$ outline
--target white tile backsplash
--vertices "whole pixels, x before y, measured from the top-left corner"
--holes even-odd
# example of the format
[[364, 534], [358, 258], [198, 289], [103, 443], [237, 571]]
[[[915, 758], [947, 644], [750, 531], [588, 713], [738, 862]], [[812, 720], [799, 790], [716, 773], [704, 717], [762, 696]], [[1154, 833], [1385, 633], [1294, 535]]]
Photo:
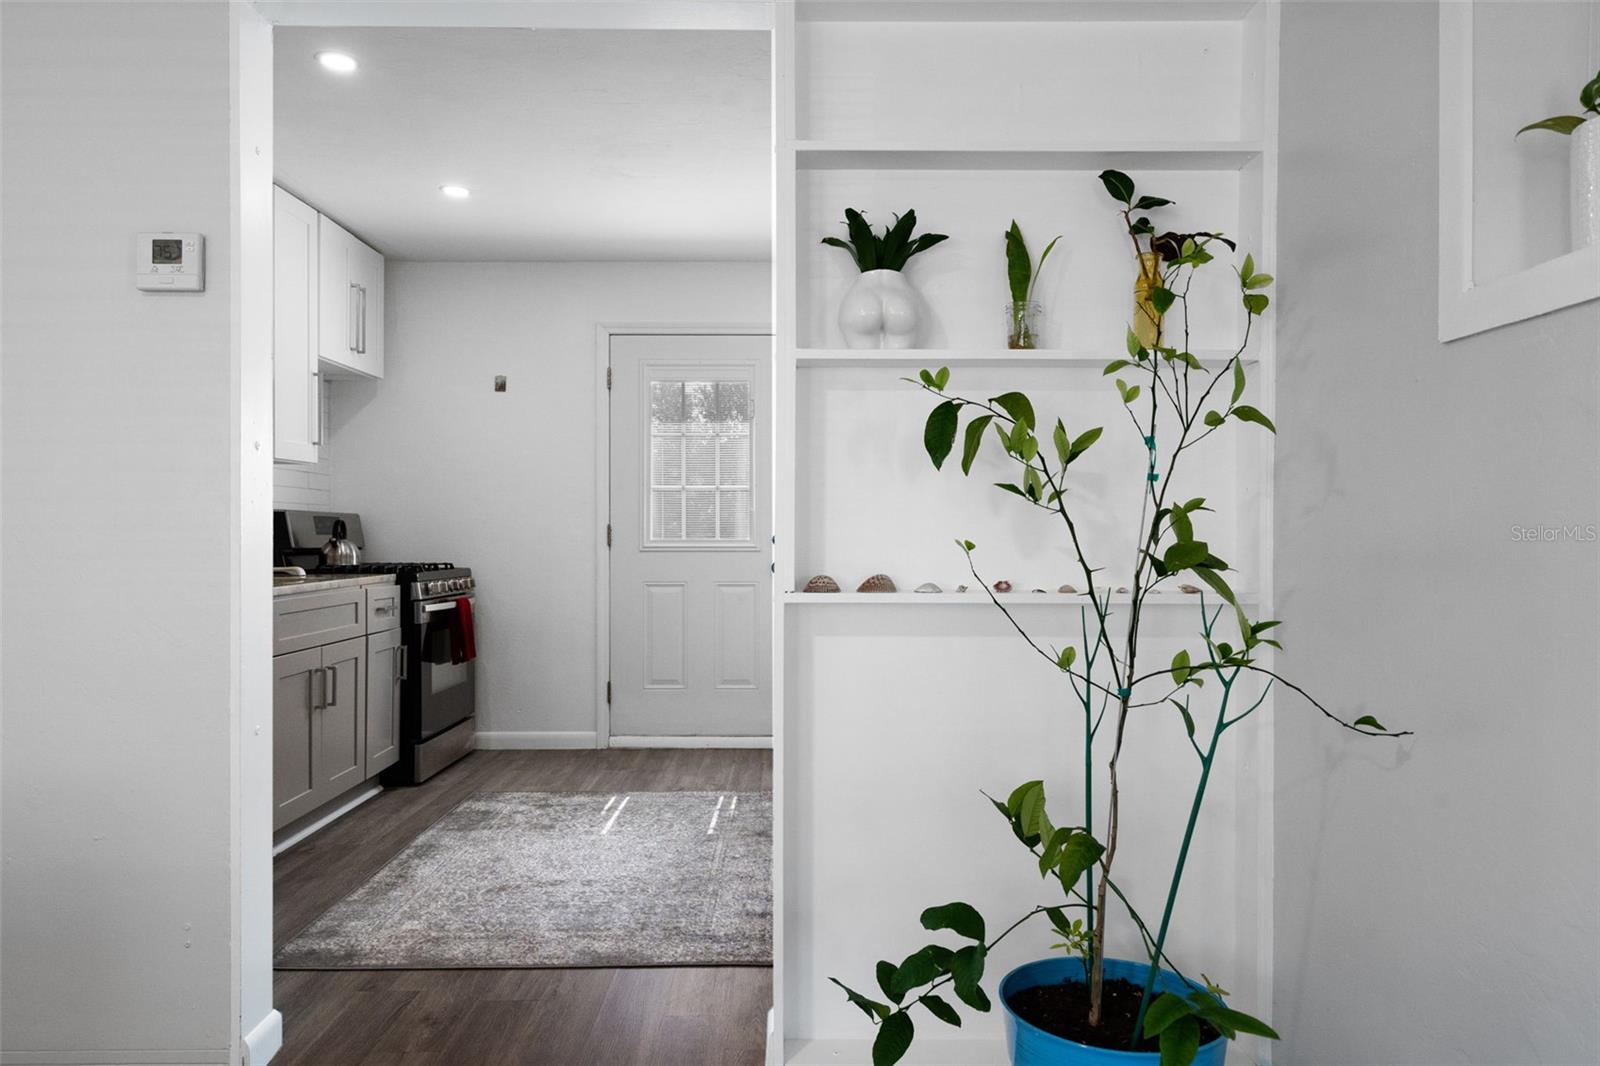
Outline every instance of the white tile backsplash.
[[[329, 443], [325, 439], [319, 447], [319, 460], [315, 463], [277, 463], [274, 467], [274, 507], [278, 509], [308, 509], [333, 510], [331, 494], [332, 457]], [[324, 378], [321, 394], [323, 427], [330, 425], [329, 412], [333, 385]]]

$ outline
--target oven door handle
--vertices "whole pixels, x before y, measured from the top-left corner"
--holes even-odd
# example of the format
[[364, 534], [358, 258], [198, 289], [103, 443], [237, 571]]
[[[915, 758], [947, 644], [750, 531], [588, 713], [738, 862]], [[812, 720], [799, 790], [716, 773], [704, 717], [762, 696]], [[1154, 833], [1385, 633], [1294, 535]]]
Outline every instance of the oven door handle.
[[436, 602], [418, 604], [415, 611], [414, 617], [417, 624], [427, 621], [428, 617], [436, 613], [457, 610], [457, 599], [465, 599], [470, 603], [475, 603], [475, 597], [471, 596], [462, 596]]

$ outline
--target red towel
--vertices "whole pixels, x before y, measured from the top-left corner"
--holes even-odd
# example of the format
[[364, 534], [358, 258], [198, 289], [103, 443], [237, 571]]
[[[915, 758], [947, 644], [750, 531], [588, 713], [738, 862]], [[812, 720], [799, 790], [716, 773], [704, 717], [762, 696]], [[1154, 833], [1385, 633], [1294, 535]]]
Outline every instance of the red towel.
[[462, 597], [455, 600], [456, 608], [453, 612], [450, 620], [451, 660], [454, 665], [473, 661], [476, 657], [475, 630], [471, 598]]

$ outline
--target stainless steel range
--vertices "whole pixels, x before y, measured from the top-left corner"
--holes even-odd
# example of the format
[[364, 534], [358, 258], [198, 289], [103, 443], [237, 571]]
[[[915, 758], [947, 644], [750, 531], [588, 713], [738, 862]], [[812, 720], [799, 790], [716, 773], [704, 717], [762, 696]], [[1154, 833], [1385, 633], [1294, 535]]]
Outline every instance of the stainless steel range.
[[[364, 563], [351, 566], [318, 566], [310, 572], [334, 574], [394, 574], [401, 591], [402, 667], [401, 698], [401, 759], [382, 776], [385, 784], [419, 784], [473, 750], [475, 738], [475, 687], [476, 629], [474, 612], [477, 583], [470, 569], [446, 562]], [[335, 518], [344, 520], [357, 547], [364, 547], [359, 515], [279, 511], [274, 534], [280, 563], [304, 562], [312, 541], [324, 536]]]

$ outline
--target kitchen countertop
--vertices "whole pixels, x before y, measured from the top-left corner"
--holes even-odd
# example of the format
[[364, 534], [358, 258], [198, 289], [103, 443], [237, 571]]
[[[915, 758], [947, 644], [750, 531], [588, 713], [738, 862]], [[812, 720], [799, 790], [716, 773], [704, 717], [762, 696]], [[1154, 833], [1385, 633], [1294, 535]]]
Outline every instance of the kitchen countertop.
[[385, 574], [321, 575], [313, 573], [305, 577], [273, 575], [273, 593], [275, 597], [298, 593], [373, 585], [392, 585], [396, 583], [395, 575]]

